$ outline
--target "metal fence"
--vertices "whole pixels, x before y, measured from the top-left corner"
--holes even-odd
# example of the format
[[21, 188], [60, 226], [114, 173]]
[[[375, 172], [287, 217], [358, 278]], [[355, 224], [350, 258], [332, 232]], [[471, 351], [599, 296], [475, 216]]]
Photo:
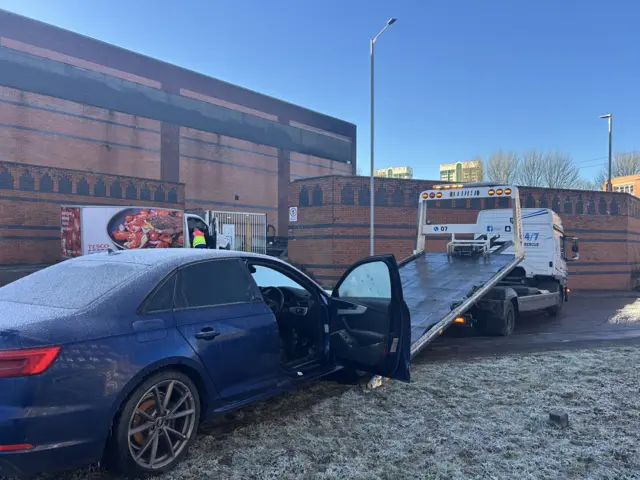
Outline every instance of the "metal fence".
[[234, 250], [258, 253], [263, 254], [267, 254], [267, 215], [259, 213], [228, 212], [222, 211], [210, 211], [212, 217], [217, 218], [219, 229], [218, 233], [226, 237], [230, 244], [230, 249]]

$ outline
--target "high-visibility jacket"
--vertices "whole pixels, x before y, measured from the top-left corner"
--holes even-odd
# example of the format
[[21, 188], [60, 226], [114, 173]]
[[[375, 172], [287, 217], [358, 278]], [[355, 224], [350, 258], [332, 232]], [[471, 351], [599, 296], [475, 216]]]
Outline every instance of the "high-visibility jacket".
[[193, 236], [192, 247], [195, 248], [199, 245], [206, 245], [206, 241], [204, 235], [200, 230], [196, 229], [193, 234]]

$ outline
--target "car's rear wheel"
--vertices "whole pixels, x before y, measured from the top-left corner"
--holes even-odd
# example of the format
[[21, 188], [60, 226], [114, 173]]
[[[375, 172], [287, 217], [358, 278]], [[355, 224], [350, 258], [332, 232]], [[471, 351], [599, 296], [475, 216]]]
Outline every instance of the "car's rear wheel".
[[189, 446], [195, 438], [200, 418], [200, 401], [197, 389], [189, 377], [177, 371], [170, 370], [156, 373], [136, 388], [125, 403], [116, 420], [107, 453], [108, 468], [124, 475], [131, 476], [163, 473], [177, 465], [186, 454]]

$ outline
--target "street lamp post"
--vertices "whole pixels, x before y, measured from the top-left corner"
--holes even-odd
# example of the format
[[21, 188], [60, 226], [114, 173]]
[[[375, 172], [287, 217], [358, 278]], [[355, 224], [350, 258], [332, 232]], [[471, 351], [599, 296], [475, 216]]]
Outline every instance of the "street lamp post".
[[612, 184], [612, 114], [608, 114], [604, 115], [601, 115], [600, 118], [604, 119], [604, 118], [608, 119], [609, 146], [608, 157], [608, 178], [606, 190], [609, 192], [613, 191]]
[[374, 45], [376, 41], [389, 26], [396, 22], [397, 18], [390, 18], [382, 30], [374, 37], [370, 41], [370, 166], [371, 170], [370, 175], [370, 255], [374, 256], [374, 203], [375, 199], [374, 192]]

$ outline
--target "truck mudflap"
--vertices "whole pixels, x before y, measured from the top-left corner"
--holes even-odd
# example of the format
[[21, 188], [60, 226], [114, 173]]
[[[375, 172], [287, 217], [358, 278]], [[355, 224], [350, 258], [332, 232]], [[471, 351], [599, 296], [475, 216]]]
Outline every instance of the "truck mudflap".
[[[412, 359], [467, 311], [490, 290], [494, 287], [524, 259], [523, 255], [504, 254], [474, 257], [452, 257], [444, 253], [422, 253], [407, 259], [399, 264], [405, 299], [411, 314], [412, 337], [411, 355]], [[367, 388], [372, 389], [383, 385], [388, 379], [376, 375], [367, 383]]]

